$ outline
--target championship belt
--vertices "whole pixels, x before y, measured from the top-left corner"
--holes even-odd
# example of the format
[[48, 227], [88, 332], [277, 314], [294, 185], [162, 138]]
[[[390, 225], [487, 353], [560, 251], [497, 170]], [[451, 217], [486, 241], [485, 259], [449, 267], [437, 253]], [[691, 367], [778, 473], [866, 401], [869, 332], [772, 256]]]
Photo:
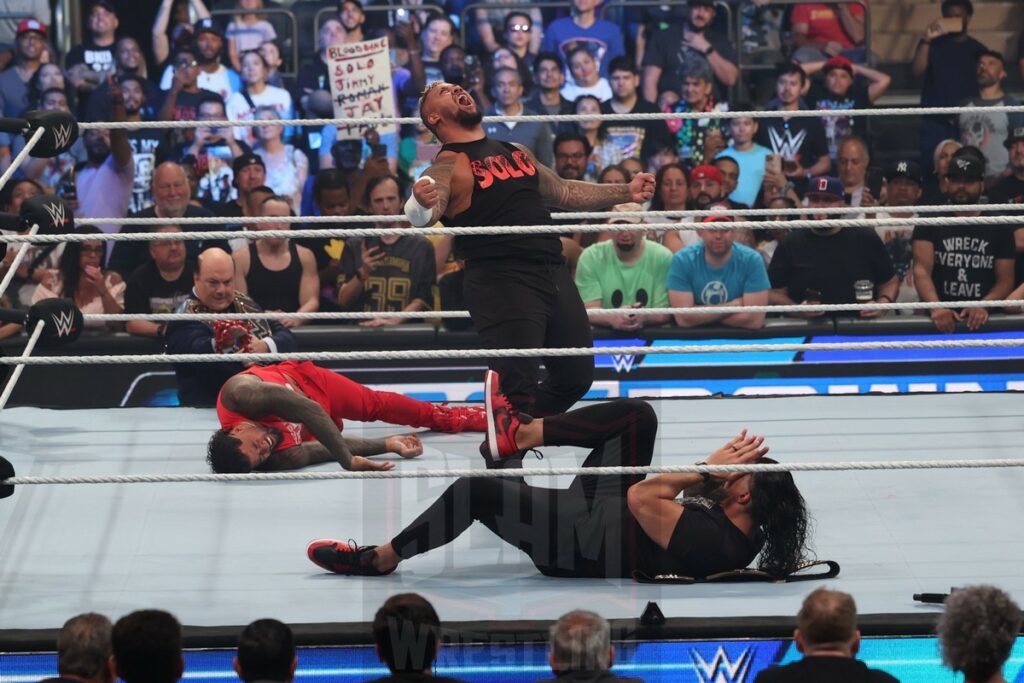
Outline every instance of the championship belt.
[[252, 340], [251, 327], [248, 322], [240, 320], [215, 320], [213, 324], [213, 340], [214, 348], [217, 353], [248, 353], [252, 351]]
[[[824, 561], [809, 561], [798, 564], [794, 570], [782, 576], [774, 575], [758, 569], [744, 568], [719, 572], [703, 577], [694, 577], [672, 574], [650, 575], [640, 570], [634, 570], [631, 577], [636, 581], [642, 583], [656, 583], [690, 585], [700, 583], [759, 582], [787, 583], [801, 581], [829, 579], [838, 576], [841, 566], [835, 561], [826, 560]], [[824, 567], [824, 571], [805, 572], [813, 567]]]

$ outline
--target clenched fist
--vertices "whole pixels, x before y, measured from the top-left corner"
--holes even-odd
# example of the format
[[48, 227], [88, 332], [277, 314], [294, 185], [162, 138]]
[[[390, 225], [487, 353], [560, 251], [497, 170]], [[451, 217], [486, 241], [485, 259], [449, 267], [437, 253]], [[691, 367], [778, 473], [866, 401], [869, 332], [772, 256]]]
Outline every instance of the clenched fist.
[[437, 205], [439, 197], [435, 181], [430, 176], [423, 176], [413, 185], [413, 195], [418, 203], [425, 208], [431, 208]]
[[646, 173], [639, 173], [634, 176], [630, 182], [631, 200], [638, 203], [643, 203], [652, 199], [655, 189], [655, 178], [652, 174]]

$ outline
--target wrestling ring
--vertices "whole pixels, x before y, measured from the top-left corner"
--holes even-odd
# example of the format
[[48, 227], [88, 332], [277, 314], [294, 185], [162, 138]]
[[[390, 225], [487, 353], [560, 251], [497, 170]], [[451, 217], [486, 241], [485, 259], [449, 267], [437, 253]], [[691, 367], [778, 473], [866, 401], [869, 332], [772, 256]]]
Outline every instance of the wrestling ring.
[[[21, 356], [0, 358], [14, 368], [0, 397], [0, 443], [15, 472], [13, 495], [0, 503], [0, 638], [9, 643], [42, 643], [69, 615], [94, 610], [115, 617], [147, 606], [172, 610], [191, 630], [194, 643], [227, 643], [240, 625], [268, 614], [296, 626], [308, 641], [365, 642], [365, 627], [386, 597], [414, 590], [433, 602], [446, 626], [475, 633], [533, 633], [568, 610], [588, 605], [639, 637], [784, 636], [805, 594], [819, 584], [854, 594], [866, 634], [926, 634], [941, 607], [916, 602], [912, 596], [973, 583], [993, 583], [1024, 601], [1024, 541], [1017, 526], [1024, 512], [1021, 442], [1024, 396], [1016, 393], [680, 398], [649, 394], [661, 426], [651, 471], [687, 471], [743, 427], [766, 436], [780, 468], [792, 469], [814, 519], [812, 552], [843, 567], [837, 578], [805, 583], [756, 582], [649, 585], [623, 579], [554, 579], [541, 576], [525, 556], [477, 526], [449, 545], [404, 564], [397, 573], [384, 579], [330, 576], [308, 562], [304, 550], [309, 539], [326, 536], [378, 542], [390, 538], [438, 496], [455, 476], [508, 476], [513, 473], [483, 469], [478, 435], [421, 433], [425, 453], [384, 473], [350, 473], [327, 464], [302, 472], [213, 476], [203, 461], [207, 439], [218, 424], [213, 410], [185, 408], [58, 410], [7, 404], [19, 379], [41, 365], [100, 365], [167, 362], [166, 355], [49, 355], [34, 350], [45, 323], [37, 323]], [[180, 219], [187, 232], [112, 234], [106, 240], [364, 236], [388, 234], [496, 234], [635, 229], [634, 225], [588, 224], [606, 212], [566, 214], [580, 225], [559, 226], [263, 231], [204, 231], [224, 219]], [[637, 352], [634, 344], [588, 349], [451, 349], [234, 355], [230, 360], [310, 359], [336, 368], [373, 360], [452, 359], [483, 374], [487, 357], [622, 354]], [[960, 339], [953, 337], [883, 342], [686, 344], [645, 348], [644, 354], [741, 354], [750, 352], [1010, 348], [1024, 347], [1021, 339]], [[738, 221], [724, 227], [804, 229], [812, 227], [948, 224], [940, 206], [925, 206], [914, 219], [844, 218], [858, 210], [838, 209], [830, 221], [747, 221], [787, 210], [737, 211]], [[586, 450], [545, 447], [543, 460], [524, 460], [529, 483], [564, 488], [581, 464]], [[828, 311], [946, 307], [1000, 308], [1021, 302], [986, 301], [963, 304], [863, 304], [787, 307]], [[1018, 225], [1015, 206], [985, 205], [981, 217], [955, 219], [958, 224]], [[97, 237], [46, 232], [0, 237], [8, 245], [93, 239]], [[347, 423], [344, 434], [372, 438], [409, 431], [400, 427]], [[663, 627], [637, 621], [651, 601], [669, 621]], [[92, 315], [86, 320], [182, 319], [173, 315]], [[359, 319], [389, 314], [323, 313], [294, 316], [317, 319]], [[161, 219], [94, 219], [99, 223], [144, 225]], [[465, 312], [429, 312], [395, 317], [467, 317]], [[176, 361], [219, 362], [218, 355], [175, 356]], [[640, 314], [686, 313], [694, 309], [648, 309]], [[317, 224], [326, 218], [263, 219]], [[721, 116], [761, 116], [764, 112], [722, 112]], [[365, 217], [329, 218], [331, 223], [365, 221]], [[685, 211], [665, 215], [697, 217], [707, 212]], [[577, 116], [531, 118], [575, 120]]]

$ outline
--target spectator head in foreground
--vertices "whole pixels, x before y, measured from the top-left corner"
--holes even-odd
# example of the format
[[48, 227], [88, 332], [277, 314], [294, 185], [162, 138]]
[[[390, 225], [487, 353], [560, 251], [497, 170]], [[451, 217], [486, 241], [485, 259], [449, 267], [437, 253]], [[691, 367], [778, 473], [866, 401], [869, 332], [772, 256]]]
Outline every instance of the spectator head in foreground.
[[82, 683], [113, 683], [114, 678], [109, 666], [112, 625], [108, 618], [100, 614], [92, 613], [84, 613], [71, 618], [63, 626], [57, 635], [57, 665], [60, 678], [73, 680]]
[[184, 670], [181, 629], [177, 619], [169, 613], [161, 610], [138, 610], [119, 619], [114, 626], [112, 634], [112, 646], [111, 669], [114, 674], [126, 683], [173, 683], [182, 677]]
[[609, 622], [594, 612], [582, 610], [574, 610], [560, 617], [556, 623], [550, 627], [550, 648], [548, 659], [553, 672], [557, 675], [581, 671], [597, 672], [609, 670], [614, 662], [614, 649], [611, 644]]
[[956, 672], [964, 673], [966, 683], [985, 683], [989, 681], [1002, 681], [1002, 668], [1009, 655], [1022, 624], [1021, 610], [1008, 594], [992, 586], [980, 585], [955, 590], [946, 601], [945, 609], [937, 628], [944, 663]]
[[849, 657], [855, 656], [860, 646], [860, 633], [857, 627], [857, 611], [854, 599], [848, 593], [819, 588], [806, 597], [797, 616], [797, 628], [794, 633], [794, 639], [798, 650], [806, 656], [825, 654]]
[[426, 599], [415, 593], [405, 593], [392, 596], [377, 610], [372, 627], [374, 640], [379, 659], [394, 673], [411, 673], [430, 674], [440, 646], [441, 627], [437, 612]]
[[234, 669], [240, 679], [246, 683], [253, 683], [257, 681], [271, 681], [285, 683], [290, 683], [294, 678], [298, 660], [296, 653], [292, 631], [287, 625], [275, 619], [259, 619], [249, 624], [240, 634], [236, 656], [233, 662]]

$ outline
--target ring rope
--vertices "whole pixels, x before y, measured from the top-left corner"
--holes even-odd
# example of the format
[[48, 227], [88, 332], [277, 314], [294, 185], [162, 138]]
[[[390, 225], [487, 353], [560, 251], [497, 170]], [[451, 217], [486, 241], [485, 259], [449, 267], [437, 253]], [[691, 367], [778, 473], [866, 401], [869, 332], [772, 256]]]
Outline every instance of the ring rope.
[[[700, 210], [614, 211], [557, 212], [556, 218], [570, 220], [605, 220], [612, 217], [619, 218], [631, 217], [696, 218], [725, 215], [734, 216], [802, 216], [812, 210], [816, 213], [826, 215], [877, 213], [888, 211], [923, 213], [939, 213], [948, 212], [955, 209], [948, 204], [901, 207], [833, 207], [782, 209], [747, 209], [725, 210], [718, 208]], [[203, 217], [160, 218], [156, 217], [117, 217], [81, 219], [81, 223], [96, 223], [116, 225], [161, 226], [171, 223], [178, 225], [222, 225], [229, 222], [243, 220], [248, 225], [271, 223], [297, 223], [320, 224], [392, 222], [405, 222], [409, 219], [403, 214], [395, 215], [307, 216], [272, 217], [268, 216], [237, 218], [211, 216]], [[971, 211], [1006, 213], [1024, 211], [1024, 204], [978, 204], [967, 207]], [[649, 223], [650, 229], [658, 229], [666, 227], [663, 223]], [[759, 227], [763, 227], [766, 222], [758, 222]], [[874, 220], [898, 220], [894, 218]]]
[[[1018, 308], [1024, 306], [1024, 300], [1004, 300], [874, 303], [725, 306], [669, 307], [655, 308], [601, 308], [587, 309], [588, 316], [619, 315], [623, 316], [686, 315], [706, 314], [710, 312], [726, 314], [760, 312], [770, 313], [809, 312], [853, 312], [865, 310], [897, 311], [904, 310], [962, 309], [969, 308]], [[427, 318], [462, 319], [472, 318], [468, 311], [400, 311], [396, 312], [314, 312], [208, 313], [116, 314], [84, 314], [85, 321], [110, 322], [148, 321], [153, 322], [210, 322], [220, 320], [241, 320], [245, 321], [290, 319], [297, 320], [366, 320], [380, 318], [407, 319], [414, 320]]]
[[[98, 241], [130, 241], [143, 242], [158, 241], [256, 239], [294, 239], [328, 237], [372, 237], [386, 235], [404, 236], [408, 235], [437, 236], [535, 234], [574, 232], [591, 233], [636, 231], [641, 224], [620, 223], [616, 224], [584, 224], [517, 226], [497, 226], [376, 228], [281, 230], [229, 230], [185, 232], [140, 232], [96, 234], [88, 233], [64, 233], [48, 235], [0, 235], [0, 242], [12, 243], [52, 243]], [[968, 226], [1009, 225], [1023, 228], [1024, 218], [1017, 216], [976, 216], [954, 217], [931, 217], [871, 219], [835, 219], [780, 221], [746, 221], [681, 224], [646, 224], [643, 229], [696, 229], [719, 230], [746, 229], [826, 229], [863, 227]], [[164, 218], [162, 224], [187, 224], [185, 219], [170, 221]], [[97, 218], [89, 222], [103, 223], [106, 219]], [[254, 222], [286, 222], [274, 219]], [[222, 224], [226, 221], [222, 218], [218, 220]]]
[[45, 134], [47, 132], [45, 128], [41, 127], [36, 130], [34, 134], [26, 140], [26, 144], [18, 154], [14, 157], [9, 166], [0, 177], [0, 190], [3, 189], [11, 178]]
[[217, 474], [213, 473], [67, 476], [16, 476], [0, 481], [0, 485], [173, 483], [252, 481], [314, 481], [348, 479], [392, 479], [448, 477], [495, 478], [532, 476], [591, 476], [702, 473], [716, 474], [735, 473], [851, 471], [1012, 468], [1024, 467], [1023, 459], [956, 459], [951, 460], [893, 461], [861, 461], [806, 463], [778, 463], [719, 465], [662, 465], [635, 467], [564, 467], [545, 469], [399, 469], [387, 471], [326, 471]]
[[[17, 245], [17, 250], [8, 269], [0, 283], [0, 296], [4, 295], [16, 275], [18, 270], [28, 251], [28, 245], [24, 243]], [[28, 231], [27, 236], [35, 236], [39, 229], [39, 224], [34, 224]]]
[[[584, 122], [597, 120], [608, 121], [638, 121], [753, 118], [817, 118], [847, 116], [861, 117], [984, 114], [1024, 112], [1024, 105], [999, 105], [995, 106], [875, 108], [846, 110], [744, 111], [628, 113], [616, 114], [541, 114], [525, 116], [487, 116], [482, 120], [490, 122]], [[185, 121], [79, 122], [79, 130], [100, 129], [114, 129], [135, 130], [159, 128], [171, 129], [249, 127], [267, 125], [265, 120], [231, 121], [206, 121], [191, 120]], [[365, 117], [351, 118], [283, 119], [275, 121], [272, 125], [283, 127], [315, 127], [345, 125], [350, 126], [396, 124], [419, 124], [423, 121], [418, 117]]]
[[384, 351], [302, 352], [214, 354], [164, 354], [56, 356], [40, 356], [25, 358], [0, 357], [0, 365], [77, 365], [167, 363], [269, 362], [293, 360], [305, 360], [321, 362], [410, 360], [468, 358], [538, 358], [611, 355], [647, 355], [723, 353], [835, 351], [1020, 348], [1024, 346], [1024, 338], [1012, 339], [980, 339], [867, 342], [692, 345], [583, 347], [504, 349], [435, 349]]
[[[0, 412], [6, 407], [7, 403], [11, 396], [15, 387], [23, 372], [25, 367], [24, 363], [17, 363], [0, 396]], [[19, 360], [23, 360], [29, 357], [33, 351], [44, 330], [46, 324], [46, 320], [39, 320], [34, 328], [29, 340], [26, 344]]]

